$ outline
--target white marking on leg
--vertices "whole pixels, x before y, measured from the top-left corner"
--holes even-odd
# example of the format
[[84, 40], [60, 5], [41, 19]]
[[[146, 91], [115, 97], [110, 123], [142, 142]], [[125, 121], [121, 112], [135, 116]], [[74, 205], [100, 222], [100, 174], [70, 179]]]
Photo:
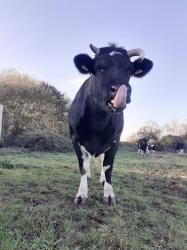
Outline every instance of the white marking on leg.
[[113, 188], [112, 185], [105, 181], [104, 188], [104, 199], [106, 197], [107, 198], [111, 197], [112, 198], [116, 197], [115, 196], [113, 192]]
[[76, 196], [77, 198], [79, 197], [84, 198], [88, 198], [88, 187], [87, 178], [87, 174], [85, 174], [81, 176], [80, 186], [79, 187], [78, 192]]
[[102, 168], [103, 166], [104, 158], [105, 154], [101, 154], [100, 157], [100, 162]]
[[100, 183], [101, 183], [105, 182], [106, 178], [105, 180], [105, 174], [103, 169], [103, 165], [104, 159], [105, 154], [103, 154], [105, 153], [101, 154], [100, 158], [101, 162], [100, 160], [101, 168], [101, 172], [100, 179]]
[[82, 154], [83, 164], [83, 168], [85, 171], [85, 172], [81, 177], [80, 184], [77, 195], [76, 194], [77, 199], [79, 197], [83, 198], [87, 198], [88, 196], [88, 183], [87, 178], [90, 177], [91, 177], [90, 168], [90, 161], [91, 157], [90, 155], [83, 146], [80, 146], [81, 150], [83, 155]]
[[180, 149], [180, 154], [183, 154], [184, 153], [184, 149]]
[[[101, 165], [101, 172], [100, 179], [100, 183], [102, 183], [106, 181], [105, 174], [106, 170], [111, 167], [109, 166], [111, 165], [106, 166], [103, 166], [103, 165], [105, 154], [104, 153], [100, 155], [101, 163], [100, 161]], [[109, 147], [106, 151], [111, 148]]]
[[91, 155], [89, 153], [82, 145], [81, 148], [81, 149], [83, 156], [82, 155], [83, 161], [83, 167], [85, 171], [86, 172], [88, 177], [90, 178], [91, 177], [90, 164]]
[[110, 165], [102, 167], [101, 171], [100, 182], [101, 183], [105, 182], [106, 181], [105, 172], [108, 171], [106, 170], [110, 168]]
[[105, 182], [106, 180], [104, 171], [103, 166], [101, 169], [100, 182], [101, 183]]

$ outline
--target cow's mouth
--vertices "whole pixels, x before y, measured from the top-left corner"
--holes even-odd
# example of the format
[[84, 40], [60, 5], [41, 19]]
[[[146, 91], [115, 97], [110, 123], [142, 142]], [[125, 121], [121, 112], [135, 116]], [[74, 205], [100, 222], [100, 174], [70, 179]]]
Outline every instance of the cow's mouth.
[[111, 110], [114, 112], [118, 112], [124, 110], [126, 106], [126, 105], [122, 107], [115, 107], [113, 104], [113, 102], [112, 104], [110, 100], [108, 103], [107, 101], [107, 105], [110, 109]]
[[118, 89], [115, 95], [114, 99], [111, 100], [107, 103], [109, 107], [110, 108], [114, 111], [120, 111], [124, 109], [125, 109], [127, 100], [127, 95], [128, 87], [125, 85], [121, 85]]

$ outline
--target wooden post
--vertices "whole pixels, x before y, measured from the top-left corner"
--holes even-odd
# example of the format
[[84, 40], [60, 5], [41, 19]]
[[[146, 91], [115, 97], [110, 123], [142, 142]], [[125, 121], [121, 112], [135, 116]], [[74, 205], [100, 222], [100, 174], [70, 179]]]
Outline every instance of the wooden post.
[[3, 110], [3, 105], [0, 104], [0, 138], [1, 140], [2, 128], [2, 124]]

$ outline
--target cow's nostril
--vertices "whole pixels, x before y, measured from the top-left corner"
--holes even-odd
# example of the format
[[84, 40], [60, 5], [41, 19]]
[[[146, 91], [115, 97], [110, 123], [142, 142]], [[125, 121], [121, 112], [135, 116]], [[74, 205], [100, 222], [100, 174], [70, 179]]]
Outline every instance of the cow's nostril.
[[111, 86], [110, 90], [112, 94], [115, 94], [117, 90], [117, 87], [115, 86]]

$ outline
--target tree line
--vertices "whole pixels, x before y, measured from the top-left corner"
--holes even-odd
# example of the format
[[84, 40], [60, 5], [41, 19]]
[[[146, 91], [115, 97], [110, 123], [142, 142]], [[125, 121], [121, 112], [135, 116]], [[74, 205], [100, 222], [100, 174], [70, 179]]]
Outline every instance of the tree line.
[[146, 137], [149, 137], [149, 143], [153, 143], [155, 144], [159, 143], [162, 147], [168, 149], [173, 147], [176, 143], [177, 142], [182, 142], [186, 144], [187, 146], [187, 122], [181, 123], [175, 120], [172, 120], [161, 127], [156, 122], [152, 121], [147, 122], [144, 126], [143, 126], [135, 133], [129, 136], [128, 141], [132, 143], [136, 143], [139, 139]]
[[[39, 81], [27, 75], [18, 72], [14, 70], [9, 70], [1, 73], [0, 76], [0, 104], [4, 105], [3, 116], [3, 126], [2, 130], [3, 140], [9, 144], [13, 141], [17, 140], [17, 144], [35, 148], [46, 147], [50, 149], [55, 147], [59, 149], [61, 146], [60, 142], [63, 137], [63, 145], [71, 144], [69, 139], [68, 118], [68, 111], [70, 104], [70, 99], [63, 93], [62, 93], [50, 84], [44, 81]], [[182, 124], [175, 121], [170, 122], [161, 127], [155, 121], [149, 121], [135, 133], [128, 137], [128, 141], [135, 144], [140, 138], [149, 137], [151, 142], [156, 143], [160, 143], [163, 147], [168, 148], [172, 147], [173, 143], [176, 141], [183, 141], [187, 146], [187, 122]]]
[[14, 138], [19, 136], [29, 131], [37, 131], [48, 132], [52, 134], [59, 135], [67, 137], [69, 135], [68, 124], [68, 120], [67, 115], [70, 103], [70, 99], [63, 93], [57, 90], [55, 87], [44, 81], [39, 81], [27, 75], [22, 74], [14, 70], [11, 70], [0, 73], [0, 103], [4, 106], [3, 117], [3, 126], [2, 131], [3, 139], [6, 140], [9, 138]]

